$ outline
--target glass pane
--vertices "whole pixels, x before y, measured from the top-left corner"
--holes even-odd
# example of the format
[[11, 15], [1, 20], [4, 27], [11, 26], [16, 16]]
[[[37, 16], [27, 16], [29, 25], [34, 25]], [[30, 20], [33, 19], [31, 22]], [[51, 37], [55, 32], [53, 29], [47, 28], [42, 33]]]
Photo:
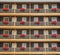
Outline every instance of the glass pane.
[[56, 4], [52, 4], [52, 8], [57, 8], [57, 5]]
[[52, 30], [52, 34], [57, 34], [57, 30]]
[[22, 21], [25, 21], [26, 23], [27, 19], [26, 17], [22, 17]]
[[34, 22], [38, 21], [38, 17], [34, 17]]
[[27, 34], [27, 30], [22, 30], [23, 35], [24, 34]]
[[9, 31], [8, 30], [4, 30], [4, 34], [9, 34]]
[[9, 4], [4, 4], [4, 8], [9, 8]]
[[52, 17], [51, 19], [52, 21], [56, 21], [57, 19], [57, 17]]
[[38, 4], [34, 4], [34, 9], [38, 8]]
[[4, 21], [9, 21], [9, 17], [4, 17]]
[[28, 5], [24, 4], [23, 3], [22, 8], [26, 8], [25, 9], [28, 7], [26, 6]]
[[57, 43], [52, 43], [52, 47], [55, 46], [57, 47]]
[[34, 30], [34, 34], [38, 34], [38, 30]]
[[38, 43], [34, 43], [34, 48], [38, 46]]
[[3, 46], [9, 46], [9, 43], [4, 43]]
[[27, 45], [26, 43], [22, 43], [22, 47], [23, 45], [26, 49]]

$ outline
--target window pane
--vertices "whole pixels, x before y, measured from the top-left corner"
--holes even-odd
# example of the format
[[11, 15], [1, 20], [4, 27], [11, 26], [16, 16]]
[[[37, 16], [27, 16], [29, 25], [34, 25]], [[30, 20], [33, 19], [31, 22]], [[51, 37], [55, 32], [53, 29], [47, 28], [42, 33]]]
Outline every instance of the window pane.
[[57, 47], [57, 43], [52, 43], [52, 47], [55, 46]]
[[38, 4], [34, 4], [34, 9], [37, 8], [38, 8]]
[[4, 30], [4, 34], [9, 34], [9, 31], [8, 30]]
[[27, 34], [27, 30], [22, 30], [23, 35], [24, 34]]
[[9, 4], [4, 4], [3, 8], [4, 7], [5, 8], [9, 8]]
[[22, 20], [26, 22], [27, 20], [27, 18], [26, 17], [22, 17]]
[[52, 17], [51, 20], [53, 21], [57, 20], [57, 17]]
[[38, 43], [34, 43], [34, 48], [38, 46]]
[[57, 30], [52, 30], [52, 34], [57, 34]]
[[24, 4], [23, 3], [22, 8], [26, 8], [25, 9], [28, 7], [26, 6], [28, 5]]
[[34, 34], [38, 34], [38, 30], [34, 30]]
[[38, 17], [34, 17], [34, 22], [38, 21]]
[[56, 4], [52, 4], [52, 8], [57, 8], [57, 5]]
[[27, 45], [26, 43], [22, 43], [22, 47], [23, 45], [26, 49]]
[[3, 21], [4, 20], [5, 21], [9, 21], [9, 17], [4, 17]]

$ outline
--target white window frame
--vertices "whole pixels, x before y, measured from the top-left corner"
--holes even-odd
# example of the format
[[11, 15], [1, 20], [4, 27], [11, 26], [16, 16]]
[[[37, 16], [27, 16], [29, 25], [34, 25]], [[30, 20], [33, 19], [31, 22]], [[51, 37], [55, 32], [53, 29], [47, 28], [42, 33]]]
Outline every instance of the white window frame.
[[3, 46], [7, 46], [5, 45], [7, 44], [9, 48], [9, 43], [3, 43]]
[[34, 48], [38, 46], [40, 45], [38, 43], [34, 43]]
[[34, 22], [38, 21], [38, 17], [34, 17], [34, 21], [33, 19]]
[[34, 9], [38, 8], [38, 4], [34, 4]]
[[[10, 4], [5, 4], [4, 3], [3, 8], [9, 8], [9, 5]], [[7, 5], [8, 7], [4, 7]]]
[[34, 36], [36, 33], [37, 35], [39, 31], [38, 30], [34, 30]]
[[26, 49], [27, 47], [27, 43], [22, 43], [22, 47], [23, 45]]
[[3, 33], [6, 34], [5, 32], [8, 31], [7, 35], [8, 33], [9, 35], [9, 30], [4, 30]]
[[22, 17], [22, 21], [28, 22], [27, 21], [27, 17]]
[[52, 43], [51, 45], [52, 47], [56, 46], [57, 48], [57, 43]]
[[22, 34], [26, 34], [25, 35], [27, 34], [27, 30], [22, 30]]
[[3, 21], [6, 21], [6, 18], [8, 22], [9, 21], [9, 17], [3, 17]]
[[57, 4], [52, 4], [52, 8], [57, 8]]
[[57, 30], [52, 30], [52, 34], [57, 34]]
[[57, 17], [53, 17], [52, 16], [51, 21], [57, 21]]
[[26, 4], [22, 4], [22, 8], [23, 8], [27, 9], [27, 5]]

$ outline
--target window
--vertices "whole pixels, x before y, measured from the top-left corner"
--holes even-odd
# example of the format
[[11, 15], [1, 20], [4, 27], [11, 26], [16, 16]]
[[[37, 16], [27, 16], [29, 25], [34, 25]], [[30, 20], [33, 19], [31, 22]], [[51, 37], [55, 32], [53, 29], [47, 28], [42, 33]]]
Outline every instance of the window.
[[9, 21], [9, 17], [3, 17], [4, 22], [5, 21]]
[[52, 30], [52, 34], [57, 34], [57, 30]]
[[34, 34], [38, 34], [38, 30], [34, 30]]
[[28, 7], [26, 6], [28, 5], [24, 4], [23, 3], [22, 8], [26, 8], [25, 9]]
[[57, 21], [57, 17], [52, 17], [51, 20], [53, 21]]
[[34, 4], [34, 9], [38, 8], [38, 4]]
[[22, 20], [26, 22], [27, 20], [27, 18], [26, 17], [22, 17]]
[[24, 34], [27, 34], [27, 30], [22, 30], [23, 35]]
[[34, 22], [38, 21], [38, 17], [34, 17]]
[[3, 30], [4, 34], [9, 34], [9, 30], [4, 30], [4, 32]]
[[52, 8], [57, 8], [57, 5], [56, 4], [52, 4]]
[[9, 43], [3, 43], [3, 46], [8, 46], [9, 48]]
[[38, 43], [34, 43], [34, 48], [38, 46]]
[[23, 45], [26, 49], [27, 45], [26, 43], [22, 43], [22, 47]]
[[52, 45], [52, 47], [56, 46], [57, 48], [57, 43], [52, 43], [51, 47]]
[[9, 4], [5, 4], [4, 3], [3, 8], [9, 8]]

